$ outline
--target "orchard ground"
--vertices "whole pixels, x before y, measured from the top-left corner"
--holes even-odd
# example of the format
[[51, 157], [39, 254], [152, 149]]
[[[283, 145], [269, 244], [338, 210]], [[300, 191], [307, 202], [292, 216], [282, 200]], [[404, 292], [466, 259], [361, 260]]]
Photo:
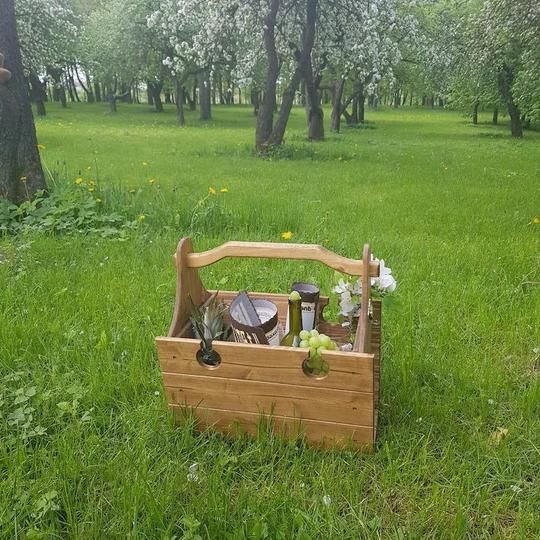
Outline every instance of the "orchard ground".
[[[0, 528], [3, 537], [148, 538], [538, 538], [540, 498], [540, 226], [533, 223], [540, 214], [540, 133], [529, 131], [523, 140], [511, 140], [507, 125], [491, 126], [487, 112], [474, 127], [459, 113], [435, 110], [369, 111], [365, 129], [346, 128], [319, 144], [306, 143], [303, 110], [294, 110], [285, 149], [265, 161], [253, 155], [254, 119], [248, 107], [215, 107], [213, 122], [202, 123], [190, 112], [186, 129], [175, 127], [173, 106], [160, 115], [143, 106], [120, 105], [118, 115], [107, 114], [105, 106], [72, 105], [66, 111], [52, 105], [37, 125], [44, 163], [59, 181], [87, 190], [112, 210], [138, 217], [138, 225], [119, 241], [94, 234], [66, 235], [23, 234], [0, 238]], [[379, 442], [373, 454], [319, 450], [273, 438], [263, 430], [258, 440], [233, 439], [173, 426], [163, 395], [153, 337], [165, 334], [172, 314], [175, 278], [171, 256], [180, 237], [190, 234], [198, 251], [231, 239], [277, 241], [290, 230], [294, 242], [317, 242], [343, 255], [359, 257], [364, 241], [393, 269], [399, 289], [384, 301], [382, 387]], [[315, 279], [327, 294], [334, 283], [334, 273], [314, 263], [227, 259], [202, 272], [208, 288], [284, 292], [294, 280]]]

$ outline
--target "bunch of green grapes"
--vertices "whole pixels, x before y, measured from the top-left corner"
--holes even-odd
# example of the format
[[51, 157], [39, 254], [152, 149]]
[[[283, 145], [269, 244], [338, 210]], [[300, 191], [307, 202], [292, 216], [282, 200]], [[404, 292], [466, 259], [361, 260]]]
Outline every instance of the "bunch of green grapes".
[[309, 348], [309, 357], [313, 359], [322, 357], [322, 353], [326, 350], [336, 351], [338, 348], [337, 344], [328, 336], [324, 334], [320, 334], [316, 329], [309, 331], [304, 330], [300, 332], [300, 337], [301, 341], [298, 347]]

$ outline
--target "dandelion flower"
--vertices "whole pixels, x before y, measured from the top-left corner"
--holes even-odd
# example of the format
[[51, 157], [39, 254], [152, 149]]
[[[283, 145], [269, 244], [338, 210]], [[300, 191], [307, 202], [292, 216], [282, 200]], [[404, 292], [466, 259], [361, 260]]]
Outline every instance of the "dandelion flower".
[[88, 166], [87, 169], [89, 171], [93, 168], [90, 166]]
[[220, 191], [222, 193], [227, 193], [229, 191], [228, 188], [224, 187], [225, 188], [221, 188]]
[[533, 220], [533, 224], [537, 224], [536, 225], [540, 224], [540, 217], [535, 217]]
[[128, 193], [133, 194], [134, 194], [136, 190], [132, 188], [128, 190]]
[[27, 182], [27, 176], [21, 176], [20, 179], [20, 181], [24, 183], [25, 182]]
[[87, 191], [91, 193], [95, 191], [95, 188], [91, 186], [87, 189], [89, 190]]
[[42, 144], [38, 144], [37, 146], [38, 150], [45, 150], [46, 148], [46, 146]]
[[74, 183], [77, 185], [81, 185], [83, 182], [83, 178], [79, 177], [75, 179]]
[[208, 192], [212, 195], [216, 195], [217, 193], [216, 189], [213, 187], [209, 187]]
[[97, 199], [96, 197], [95, 202], [99, 204], [102, 203], [102, 199], [98, 198]]
[[96, 185], [95, 181], [93, 180], [89, 180], [88, 183], [89, 186], [92, 187]]
[[286, 240], [290, 240], [293, 236], [293, 233], [290, 231], [286, 231], [281, 234], [282, 239]]
[[155, 184], [156, 180], [155, 178], [152, 178], [148, 180], [148, 183], [152, 185]]
[[143, 221], [145, 220], [146, 216], [143, 214], [142, 214], [138, 216], [138, 220], [142, 222]]

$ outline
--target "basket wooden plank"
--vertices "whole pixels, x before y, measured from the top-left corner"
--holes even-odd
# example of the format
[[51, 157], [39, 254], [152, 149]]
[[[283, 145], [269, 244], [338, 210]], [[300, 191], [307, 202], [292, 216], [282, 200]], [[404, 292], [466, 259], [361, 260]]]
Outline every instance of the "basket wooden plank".
[[274, 414], [280, 416], [370, 426], [373, 421], [373, 397], [371, 393], [357, 392], [254, 381], [165, 373], [163, 377], [167, 398], [170, 404], [184, 404], [206, 408], [237, 410], [246, 412]]
[[302, 435], [312, 444], [328, 447], [347, 447], [351, 445], [356, 447], [361, 446], [367, 449], [371, 449], [373, 445], [373, 426], [359, 426], [341, 423], [309, 420], [298, 420], [274, 415], [270, 416], [233, 410], [211, 409], [187, 409], [181, 406], [174, 406], [173, 411], [177, 419], [182, 421], [186, 414], [193, 414], [197, 419], [199, 427], [218, 429], [223, 432], [234, 435], [241, 431], [256, 436], [261, 419], [271, 420], [273, 431], [287, 438], [295, 438]]
[[268, 382], [292, 384], [320, 388], [331, 388], [341, 390], [351, 390], [373, 393], [373, 354], [325, 351], [324, 358], [329, 363], [329, 372], [325, 378], [317, 379], [304, 374], [302, 365], [307, 353], [303, 349], [283, 347], [274, 347], [227, 342], [214, 342], [214, 349], [220, 354], [222, 361], [220, 366], [215, 369], [210, 369], [200, 365], [196, 359], [196, 354], [200, 346], [199, 341], [194, 339], [158, 337], [156, 341], [159, 352], [161, 371], [165, 373], [176, 373]]

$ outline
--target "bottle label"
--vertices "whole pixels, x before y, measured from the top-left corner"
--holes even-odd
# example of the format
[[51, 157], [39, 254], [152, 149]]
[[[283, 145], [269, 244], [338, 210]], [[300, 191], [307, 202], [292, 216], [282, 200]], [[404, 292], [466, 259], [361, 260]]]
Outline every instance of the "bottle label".
[[[317, 303], [313, 302], [301, 302], [302, 316], [302, 329], [308, 331], [315, 329], [315, 318], [317, 306]], [[289, 329], [289, 316], [287, 312], [287, 318], [285, 328], [285, 333], [288, 333]]]

